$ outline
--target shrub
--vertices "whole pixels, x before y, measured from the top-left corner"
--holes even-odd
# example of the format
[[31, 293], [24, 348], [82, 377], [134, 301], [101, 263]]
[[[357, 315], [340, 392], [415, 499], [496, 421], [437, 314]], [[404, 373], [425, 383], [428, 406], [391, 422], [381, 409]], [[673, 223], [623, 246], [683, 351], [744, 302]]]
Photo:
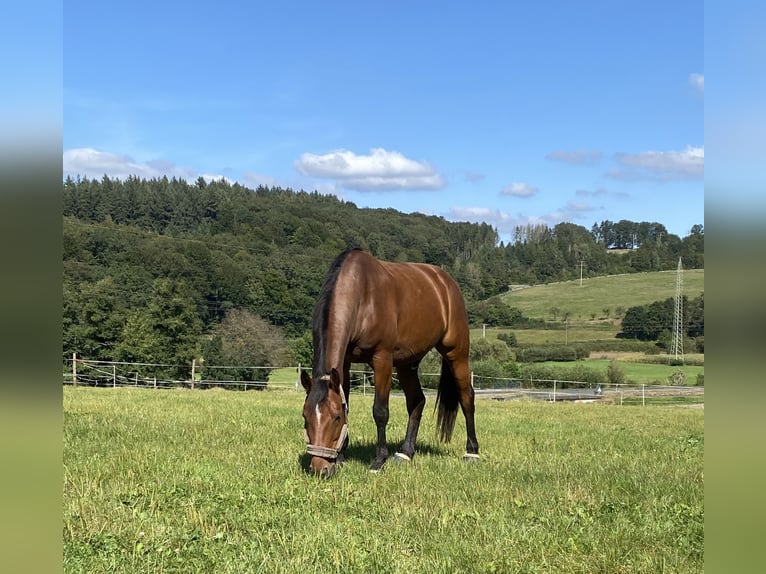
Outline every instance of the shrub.
[[510, 347], [517, 347], [517, 338], [514, 332], [505, 332], [497, 335], [497, 339], [506, 343]]
[[606, 370], [606, 374], [607, 382], [611, 384], [624, 384], [626, 380], [625, 374], [623, 370], [616, 361], [612, 360], [609, 364]]
[[672, 385], [683, 386], [687, 384], [686, 374], [681, 370], [676, 370], [668, 379], [668, 383]]
[[474, 361], [494, 360], [498, 362], [502, 362], [515, 358], [513, 353], [507, 344], [496, 340], [492, 341], [485, 338], [475, 339], [471, 344], [469, 360]]
[[503, 387], [507, 386], [507, 380], [514, 378], [518, 375], [518, 367], [515, 363], [511, 361], [503, 363], [493, 359], [474, 361], [471, 365], [472, 371], [476, 377], [488, 379], [477, 381], [476, 385], [485, 388], [492, 388], [498, 386]]
[[564, 388], [571, 386], [581, 388], [581, 385], [567, 385], [567, 381], [592, 383], [594, 385], [601, 384], [605, 384], [607, 381], [605, 373], [585, 366], [584, 364], [579, 363], [570, 367], [553, 366], [536, 364], [525, 365], [520, 368], [519, 373], [519, 378], [523, 380], [542, 380], [549, 381], [554, 380], [558, 381], [559, 387]]

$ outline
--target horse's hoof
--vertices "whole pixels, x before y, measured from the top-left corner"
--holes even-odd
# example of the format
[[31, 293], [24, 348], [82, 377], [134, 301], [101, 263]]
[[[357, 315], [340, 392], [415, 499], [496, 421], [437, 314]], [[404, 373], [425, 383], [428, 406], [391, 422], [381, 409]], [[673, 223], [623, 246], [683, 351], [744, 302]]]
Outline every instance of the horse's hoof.
[[400, 452], [397, 452], [393, 455], [392, 460], [393, 462], [399, 464], [406, 464], [411, 462], [411, 457], [405, 454]]
[[465, 453], [461, 459], [465, 462], [478, 462], [479, 460], [479, 455], [474, 453]]
[[372, 464], [369, 469], [372, 474], [376, 474], [382, 471], [384, 467], [385, 461], [386, 463], [385, 459], [383, 460], [375, 460]]

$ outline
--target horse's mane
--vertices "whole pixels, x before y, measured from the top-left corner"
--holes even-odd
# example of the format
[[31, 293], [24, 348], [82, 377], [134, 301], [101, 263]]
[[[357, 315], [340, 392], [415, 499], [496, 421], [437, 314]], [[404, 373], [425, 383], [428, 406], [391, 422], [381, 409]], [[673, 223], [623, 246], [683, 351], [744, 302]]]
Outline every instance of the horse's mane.
[[328, 384], [326, 379], [320, 378], [328, 373], [326, 361], [327, 334], [329, 315], [334, 289], [343, 264], [350, 253], [360, 249], [354, 248], [342, 252], [332, 263], [329, 270], [314, 307], [312, 333], [314, 352], [313, 370], [312, 374], [313, 382], [311, 389], [307, 397], [309, 408], [313, 408], [324, 400], [328, 392]]
[[315, 382], [322, 376], [328, 373], [326, 362], [326, 339], [330, 309], [332, 302], [333, 292], [342, 267], [349, 254], [355, 251], [360, 251], [359, 247], [346, 250], [336, 257], [329, 269], [328, 274], [322, 287], [315, 305], [313, 315], [313, 326], [312, 330], [314, 353], [313, 371], [312, 375]]

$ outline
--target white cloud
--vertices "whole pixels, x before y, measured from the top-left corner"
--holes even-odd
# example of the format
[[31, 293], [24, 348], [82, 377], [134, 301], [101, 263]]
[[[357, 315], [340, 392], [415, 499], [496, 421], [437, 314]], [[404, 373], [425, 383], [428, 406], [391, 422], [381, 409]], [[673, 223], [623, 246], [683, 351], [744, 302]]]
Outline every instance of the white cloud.
[[100, 151], [92, 148], [76, 148], [63, 151], [63, 174], [74, 177], [78, 176], [99, 179], [105, 175], [111, 178], [124, 180], [131, 176], [147, 179], [166, 177], [174, 177], [188, 181], [195, 181], [199, 176], [209, 181], [228, 178], [219, 174], [204, 174], [190, 168], [183, 168], [165, 160], [156, 160], [145, 162], [137, 162], [129, 156]]
[[677, 180], [700, 179], [704, 178], [704, 147], [696, 147], [688, 146], [684, 151], [648, 151], [635, 154], [622, 153], [615, 156], [622, 168], [610, 170], [607, 175], [615, 179], [630, 180], [644, 180], [667, 181]]
[[603, 188], [599, 188], [594, 190], [579, 189], [575, 192], [577, 196], [585, 197], [602, 198], [613, 197], [621, 199], [626, 199], [630, 198], [630, 194], [623, 192], [613, 192]]
[[463, 219], [469, 221], [505, 221], [512, 218], [505, 212], [484, 207], [452, 207], [449, 212], [450, 217], [456, 219]]
[[269, 187], [278, 187], [280, 184], [276, 179], [272, 177], [251, 172], [246, 172], [243, 177], [244, 184], [254, 190], [260, 186]]
[[538, 188], [531, 184], [523, 182], [514, 182], [505, 187], [500, 193], [502, 195], [506, 195], [525, 198], [534, 196], [538, 192]]
[[506, 233], [511, 231], [515, 224], [515, 219], [509, 214], [501, 210], [487, 208], [485, 207], [451, 207], [445, 216], [448, 220], [455, 221], [465, 221], [477, 223], [486, 223], [492, 226], [501, 233]]
[[473, 171], [469, 171], [465, 173], [465, 177], [466, 181], [473, 183], [477, 183], [485, 179], [484, 175]]
[[596, 209], [588, 204], [580, 202], [573, 201], [569, 200], [564, 209], [565, 212], [572, 213], [579, 213], [593, 211]]
[[303, 153], [294, 165], [301, 174], [316, 177], [334, 179], [340, 187], [361, 191], [379, 191], [412, 189], [425, 190], [441, 189], [445, 184], [443, 179], [429, 164], [412, 160], [395, 151], [389, 151], [382, 148], [373, 148], [368, 155], [357, 155], [350, 151], [341, 149], [320, 155], [309, 153]]
[[557, 150], [546, 154], [546, 159], [554, 161], [558, 161], [566, 163], [581, 165], [591, 165], [596, 163], [601, 160], [602, 154], [600, 151], [592, 150], [581, 150], [567, 151]]
[[689, 84], [697, 91], [701, 94], [704, 94], [704, 74], [697, 73], [693, 73], [689, 75]]
[[552, 227], [563, 222], [570, 222], [586, 219], [588, 213], [602, 210], [602, 207], [595, 207], [585, 203], [573, 201], [568, 201], [564, 207], [558, 210], [540, 215], [529, 215], [521, 213], [511, 214], [501, 210], [484, 207], [453, 207], [444, 215], [448, 219], [454, 221], [466, 221], [482, 223], [486, 223], [494, 227], [499, 233], [507, 238], [512, 234], [517, 226], [538, 225], [545, 225]]

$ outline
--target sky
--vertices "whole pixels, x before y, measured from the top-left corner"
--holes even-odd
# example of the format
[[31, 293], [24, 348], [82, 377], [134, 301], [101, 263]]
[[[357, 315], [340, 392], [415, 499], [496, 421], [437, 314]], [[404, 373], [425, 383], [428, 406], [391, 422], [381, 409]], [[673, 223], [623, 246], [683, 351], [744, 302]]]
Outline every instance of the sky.
[[588, 227], [603, 220], [657, 221], [682, 238], [704, 220], [704, 9], [702, 1], [400, 2], [218, 2], [201, 4], [174, 2], [95, 3], [72, 0], [64, 4], [63, 169], [71, 177], [180, 177], [188, 180], [225, 178], [252, 188], [263, 185], [333, 194], [360, 207], [383, 207], [493, 225], [507, 243], [517, 225], [569, 222]]

